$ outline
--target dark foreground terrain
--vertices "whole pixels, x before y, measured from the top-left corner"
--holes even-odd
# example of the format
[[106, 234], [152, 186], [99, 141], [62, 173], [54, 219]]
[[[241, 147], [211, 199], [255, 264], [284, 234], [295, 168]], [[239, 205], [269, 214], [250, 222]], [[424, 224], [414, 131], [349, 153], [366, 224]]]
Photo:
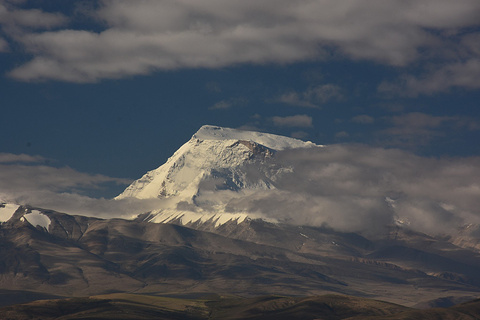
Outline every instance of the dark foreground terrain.
[[433, 319], [437, 320], [458, 319], [480, 319], [480, 299], [447, 308], [436, 308], [425, 310], [419, 310], [377, 300], [338, 295], [327, 295], [298, 298], [275, 296], [268, 296], [255, 298], [223, 297], [213, 295], [195, 299], [185, 299], [132, 294], [110, 294], [85, 298], [77, 298], [50, 300], [41, 300], [24, 304], [9, 306], [0, 308], [0, 319], [22, 320], [27, 319], [144, 319], [265, 319], [287, 319], [323, 319], [327, 320], [346, 319]]

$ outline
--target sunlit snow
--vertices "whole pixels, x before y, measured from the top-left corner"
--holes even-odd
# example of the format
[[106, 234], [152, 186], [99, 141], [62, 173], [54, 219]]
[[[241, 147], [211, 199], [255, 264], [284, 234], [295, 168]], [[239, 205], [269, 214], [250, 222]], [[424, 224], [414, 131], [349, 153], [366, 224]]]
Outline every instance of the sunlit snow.
[[[184, 225], [199, 223], [211, 223], [216, 228], [228, 222], [234, 222], [238, 224], [243, 222], [247, 219], [251, 219], [260, 218], [260, 215], [249, 213], [237, 213], [215, 212], [203, 212], [201, 213], [189, 211], [183, 211], [163, 209], [151, 212], [152, 218], [148, 221], [159, 223], [167, 223], [177, 221]], [[271, 222], [277, 222], [270, 219], [265, 219]]]
[[[177, 221], [183, 224], [204, 223], [212, 224], [217, 227], [230, 221], [240, 223], [248, 219], [265, 218], [255, 213], [239, 211], [235, 212], [225, 212], [225, 206], [229, 199], [238, 195], [240, 191], [254, 193], [275, 188], [272, 184], [277, 174], [285, 173], [290, 168], [271, 168], [258, 171], [245, 170], [245, 166], [255, 163], [257, 168], [262, 168], [258, 163], [268, 162], [277, 151], [288, 149], [322, 147], [310, 142], [305, 142], [297, 139], [271, 134], [233, 129], [206, 125], [202, 127], [160, 167], [147, 173], [133, 183], [115, 199], [135, 198], [140, 199], [162, 199], [163, 203], [157, 210], [151, 212], [150, 221], [160, 223], [165, 223]], [[177, 206], [181, 203], [192, 207], [183, 210]]]
[[199, 184], [207, 178], [215, 178], [216, 174], [220, 178], [225, 179], [242, 189], [270, 189], [271, 185], [261, 179], [251, 180], [247, 179], [243, 170], [238, 169], [252, 159], [254, 152], [251, 148], [258, 148], [268, 153], [285, 149], [319, 147], [311, 142], [305, 142], [297, 139], [264, 133], [211, 126], [203, 126], [192, 137], [189, 141], [179, 148], [167, 162], [158, 168], [149, 172], [133, 183], [115, 199], [121, 199], [131, 197], [139, 199], [160, 198], [167, 198], [175, 195], [181, 200], [190, 201], [199, 191]]
[[45, 228], [47, 231], [51, 222], [51, 221], [49, 217], [43, 214], [40, 211], [36, 210], [31, 211], [33, 212], [24, 215], [24, 217], [31, 225], [35, 226], [39, 226]]
[[8, 204], [4, 204], [4, 207], [0, 207], [0, 222], [5, 222], [10, 219], [17, 209], [18, 209], [19, 205], [14, 204], [10, 204], [6, 203]]
[[193, 136], [192, 138], [203, 140], [238, 140], [253, 141], [276, 151], [287, 149], [311, 147], [319, 146], [309, 141], [307, 142], [301, 140], [273, 134], [251, 131], [247, 131], [222, 127], [206, 125], [200, 128]]

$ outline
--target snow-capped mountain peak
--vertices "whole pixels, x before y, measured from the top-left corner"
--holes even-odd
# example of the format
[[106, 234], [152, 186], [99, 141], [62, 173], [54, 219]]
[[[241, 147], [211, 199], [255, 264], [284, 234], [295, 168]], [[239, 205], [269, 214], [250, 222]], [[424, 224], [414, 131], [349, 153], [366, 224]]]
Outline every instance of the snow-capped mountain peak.
[[286, 149], [310, 147], [316, 146], [315, 144], [309, 141], [307, 142], [300, 140], [283, 136], [272, 134], [253, 131], [249, 131], [208, 125], [203, 125], [192, 137], [192, 139], [207, 140], [241, 140], [254, 142], [274, 150], [282, 150]]
[[[148, 220], [159, 222], [166, 222], [177, 220], [192, 222], [199, 221], [216, 221], [217, 226], [219, 221], [230, 220], [239, 222], [244, 220], [247, 213], [240, 213], [232, 214], [225, 211], [226, 201], [239, 192], [253, 192], [275, 188], [274, 182], [276, 175], [289, 169], [276, 166], [274, 160], [276, 152], [287, 149], [319, 147], [311, 142], [305, 142], [297, 139], [271, 134], [206, 125], [202, 127], [161, 166], [147, 173], [142, 177], [134, 182], [120, 195], [116, 199], [134, 198], [139, 199], [163, 199], [162, 208], [154, 211]], [[210, 196], [207, 207], [204, 200], [200, 206], [198, 197], [206, 194]], [[218, 196], [222, 192], [222, 197]]]
[[202, 127], [193, 135], [191, 139], [175, 152], [173, 156], [169, 158], [165, 164], [154, 170], [148, 172], [141, 178], [133, 182], [117, 199], [132, 197], [141, 199], [156, 198], [167, 198], [175, 196], [187, 201], [192, 200], [198, 193], [200, 187], [208, 188], [210, 183], [212, 188], [236, 190], [254, 188], [271, 188], [271, 184], [266, 177], [248, 177], [247, 173], [242, 170], [244, 166], [255, 161], [261, 162], [273, 156], [276, 151], [287, 149], [317, 146], [311, 142], [306, 142], [296, 139], [271, 134], [233, 129], [207, 125]]

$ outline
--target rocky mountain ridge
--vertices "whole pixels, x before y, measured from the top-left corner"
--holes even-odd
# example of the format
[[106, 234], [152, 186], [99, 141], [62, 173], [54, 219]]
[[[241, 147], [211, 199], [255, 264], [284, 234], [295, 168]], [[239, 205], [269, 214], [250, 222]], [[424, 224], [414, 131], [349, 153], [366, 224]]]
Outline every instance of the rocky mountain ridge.
[[[287, 225], [252, 219], [238, 224], [232, 221], [223, 224], [211, 232], [168, 223], [151, 223], [139, 220], [105, 219], [70, 215], [45, 209], [19, 206], [11, 218], [0, 224], [1, 254], [3, 258], [0, 268], [0, 287], [4, 289], [68, 296], [81, 296], [114, 292], [132, 292], [148, 294], [211, 292], [251, 296], [274, 294], [301, 296], [334, 293], [377, 298], [409, 306], [422, 302], [426, 304], [436, 299], [440, 301], [465, 301], [480, 296], [480, 253], [458, 247], [448, 241], [413, 232], [399, 227], [391, 230], [380, 239], [369, 239], [355, 233], [342, 233], [326, 228]], [[23, 217], [34, 212], [51, 220], [47, 228]]]
[[[400, 219], [384, 224], [373, 233], [342, 231], [325, 225], [291, 223], [274, 215], [269, 217], [254, 209], [260, 206], [260, 195], [278, 191], [277, 196], [268, 200], [278, 200], [295, 214], [297, 208], [290, 205], [296, 190], [282, 179], [298, 168], [290, 167], [288, 161], [277, 162], [280, 153], [290, 149], [294, 157], [303, 150], [326, 150], [320, 146], [294, 139], [267, 134], [208, 126], [204, 126], [164, 164], [133, 183], [116, 199], [120, 201], [151, 199], [158, 199], [158, 209], [140, 214], [133, 219], [87, 217], [46, 209], [0, 201], [0, 287], [8, 296], [12, 291], [65, 296], [82, 296], [121, 292], [149, 294], [222, 293], [249, 297], [274, 294], [300, 296], [336, 293], [381, 299], [407, 306], [459, 302], [474, 299], [480, 295], [480, 239], [477, 225], [465, 226], [456, 234], [437, 236], [416, 231]], [[396, 203], [393, 198], [385, 198], [379, 210], [395, 210]], [[304, 200], [315, 186], [314, 182], [304, 190]], [[299, 177], [308, 179], [312, 173], [306, 168]], [[247, 199], [250, 206], [241, 206]], [[353, 214], [350, 219], [362, 219]]]

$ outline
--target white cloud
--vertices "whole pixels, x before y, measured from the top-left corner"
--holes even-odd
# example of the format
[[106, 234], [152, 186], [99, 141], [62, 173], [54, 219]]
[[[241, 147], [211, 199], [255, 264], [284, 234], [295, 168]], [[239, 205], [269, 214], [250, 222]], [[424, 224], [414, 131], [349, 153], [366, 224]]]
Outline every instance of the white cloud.
[[[289, 63], [299, 61], [328, 59], [333, 54], [355, 60], [364, 59], [396, 66], [404, 66], [420, 58], [419, 51], [428, 48], [441, 51], [443, 38], [430, 30], [449, 31], [477, 25], [480, 12], [480, 4], [477, 0], [456, 2], [444, 0], [406, 1], [338, 1], [332, 0], [316, 1], [302, 0], [293, 2], [285, 0], [233, 0], [227, 1], [209, 0], [161, 1], [104, 1], [97, 12], [91, 13], [107, 25], [107, 29], [99, 33], [83, 30], [63, 30], [38, 33], [21, 33], [14, 38], [35, 56], [31, 61], [13, 70], [11, 76], [23, 80], [55, 79], [78, 82], [92, 82], [107, 78], [117, 78], [133, 75], [146, 74], [159, 70], [202, 67], [213, 68], [246, 63]], [[35, 26], [49, 27], [58, 25], [65, 20], [59, 15], [32, 11], [19, 13], [13, 23], [24, 26], [31, 22]], [[24, 18], [33, 14], [34, 19]], [[42, 14], [45, 19], [38, 19]]]
[[480, 124], [477, 119], [459, 116], [435, 116], [418, 112], [409, 113], [385, 118], [387, 122], [393, 125], [389, 128], [379, 132], [379, 137], [381, 137], [382, 143], [390, 146], [415, 147], [426, 145], [436, 138], [445, 136], [446, 129], [455, 130], [459, 129], [472, 131], [480, 129]]
[[[85, 191], [94, 190], [99, 190], [107, 184], [128, 185], [131, 181], [127, 179], [114, 178], [102, 175], [82, 173], [68, 167], [57, 168], [43, 164], [47, 160], [39, 156], [22, 155], [0, 153], [0, 199], [66, 212], [74, 214], [99, 215], [106, 215], [110, 213], [123, 214], [132, 214], [126, 209], [141, 213], [137, 211], [146, 207], [139, 203], [137, 209], [132, 208], [133, 204], [123, 203], [125, 208], [113, 201], [102, 199], [95, 199], [82, 195]], [[106, 208], [111, 204], [110, 209]]]
[[410, 227], [418, 231], [433, 234], [447, 232], [455, 232], [457, 227], [470, 223], [480, 223], [480, 161], [479, 157], [440, 159], [420, 157], [408, 152], [392, 149], [373, 148], [362, 145], [333, 145], [321, 148], [285, 151], [277, 153], [277, 161], [283, 166], [291, 166], [294, 170], [279, 177], [275, 182], [276, 189], [256, 193], [249, 196], [232, 199], [227, 207], [231, 211], [243, 211], [259, 213], [267, 217], [304, 225], [321, 225], [326, 224], [336, 229], [345, 231], [378, 232], [386, 225], [391, 224], [397, 219], [410, 222]]
[[107, 177], [103, 175], [94, 175], [82, 173], [68, 167], [64, 167], [58, 168], [45, 165], [31, 165], [13, 163], [9, 164], [0, 164], [0, 190], [5, 190], [9, 192], [16, 193], [28, 192], [36, 190], [48, 190], [56, 192], [64, 192], [74, 190], [80, 191], [85, 188], [97, 188], [104, 183], [113, 183], [126, 184], [130, 180]]
[[420, 76], [416, 76], [407, 74], [394, 81], [385, 81], [380, 84], [378, 88], [378, 92], [415, 97], [421, 94], [425, 94], [430, 95], [438, 92], [447, 91], [452, 88], [457, 87], [471, 89], [476, 89], [480, 88], [480, 57], [471, 59], [464, 61], [460, 61], [447, 64], [433, 71], [430, 71]]
[[302, 98], [300, 94], [294, 91], [290, 91], [281, 95], [277, 100], [280, 102], [291, 105], [295, 106], [311, 108], [320, 108], [317, 105], [309, 101]]
[[232, 99], [222, 100], [216, 103], [212, 106], [207, 109], [212, 110], [224, 110], [229, 109], [235, 106], [242, 105], [246, 103], [247, 103], [247, 99], [243, 98], [230, 98]]
[[21, 204], [27, 204], [41, 208], [50, 209], [71, 214], [98, 217], [99, 218], [118, 218], [131, 219], [140, 214], [160, 208], [164, 203], [157, 199], [144, 199], [140, 200], [134, 199], [125, 199], [119, 200], [100, 198], [94, 198], [76, 193], [61, 193], [45, 190], [37, 190], [37, 192], [26, 193], [20, 196], [13, 197], [7, 193], [7, 195], [0, 193], [0, 200], [14, 201]]
[[208, 109], [211, 110], [222, 110], [231, 108], [232, 104], [231, 102], [224, 100], [223, 100], [216, 103]]
[[10, 48], [9, 47], [8, 43], [5, 39], [1, 38], [0, 39], [0, 52], [8, 52]]
[[307, 115], [296, 115], [292, 116], [288, 116], [284, 117], [276, 116], [272, 118], [272, 120], [275, 126], [284, 127], [312, 127], [312, 121], [313, 121], [312, 117], [311, 117]]
[[459, 88], [476, 89], [480, 88], [480, 34], [469, 34], [462, 37], [458, 42], [448, 43], [444, 49], [446, 58], [441, 65], [435, 67], [430, 66], [420, 75], [404, 74], [394, 81], [384, 81], [379, 85], [378, 90], [383, 93], [398, 94], [415, 97], [421, 94], [425, 94], [430, 95], [438, 92], [447, 91], [453, 88]]
[[65, 25], [68, 19], [63, 15], [59, 13], [52, 13], [44, 12], [38, 9], [19, 9], [6, 1], [0, 1], [0, 24], [6, 33], [14, 33], [21, 32], [23, 28], [40, 29], [48, 29], [60, 26]]
[[[289, 167], [293, 170], [286, 170], [273, 181], [276, 189], [239, 194], [233, 192], [215, 193], [201, 192], [197, 199], [197, 203], [209, 203], [209, 197], [214, 197], [214, 201], [224, 201], [228, 212], [248, 212], [268, 218], [297, 224], [318, 226], [327, 225], [338, 230], [371, 233], [377, 233], [397, 219], [408, 221], [414, 230], [431, 234], [455, 232], [457, 227], [470, 223], [480, 223], [480, 157], [439, 159], [422, 157], [401, 150], [376, 148], [360, 145], [332, 145], [327, 147], [290, 150], [277, 152], [275, 158], [279, 167]], [[172, 204], [158, 199], [146, 200], [121, 200], [94, 199], [77, 193], [85, 188], [99, 188], [104, 183], [117, 183], [124, 184], [131, 181], [98, 175], [84, 174], [68, 168], [56, 168], [40, 165], [0, 164], [0, 200], [11, 200], [69, 213], [103, 217], [132, 217], [137, 214]], [[246, 168], [250, 174], [263, 173]]]
[[0, 164], [3, 163], [39, 163], [47, 161], [47, 159], [41, 156], [33, 156], [25, 154], [18, 154], [4, 153], [0, 153]]

